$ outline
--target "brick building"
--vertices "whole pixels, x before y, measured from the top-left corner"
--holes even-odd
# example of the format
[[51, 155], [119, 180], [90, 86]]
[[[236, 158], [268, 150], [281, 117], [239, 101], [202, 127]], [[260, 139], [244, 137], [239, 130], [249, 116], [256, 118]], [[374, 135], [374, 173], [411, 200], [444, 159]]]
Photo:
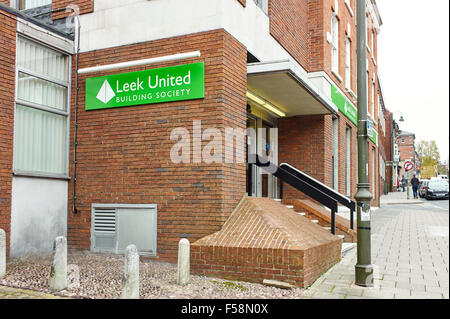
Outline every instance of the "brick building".
[[420, 171], [420, 158], [415, 148], [415, 134], [410, 132], [400, 130], [396, 137], [400, 158], [398, 170], [398, 175], [400, 179], [405, 175], [405, 170], [403, 164], [407, 161], [411, 161], [414, 165], [414, 169], [410, 173], [412, 178], [412, 174], [416, 174], [417, 171]]
[[[248, 196], [278, 199], [280, 183], [275, 177], [245, 162], [218, 160], [242, 153], [226, 147], [227, 129], [256, 129], [256, 139], [247, 139], [247, 152], [263, 152], [274, 163], [289, 163], [347, 197], [354, 197], [357, 180], [356, 37], [356, 0], [328, 0], [306, 1], [196, 0], [195, 4], [182, 0], [151, 1], [139, 0], [110, 1], [106, 0], [44, 0], [28, 1], [2, 0], [0, 7], [1, 46], [0, 163], [0, 227], [6, 229], [10, 256], [50, 251], [52, 239], [57, 235], [67, 235], [70, 249], [121, 252], [130, 240], [142, 244], [140, 252], [148, 257], [175, 262], [179, 238], [188, 238], [193, 244], [193, 259], [198, 261], [197, 269], [200, 273], [221, 275], [227, 268], [202, 269], [203, 250], [194, 243], [221, 230], [234, 219], [249, 222], [256, 219], [238, 219], [239, 209], [256, 215], [261, 210], [276, 211], [269, 202], [245, 204]], [[377, 39], [382, 23], [375, 0], [367, 0], [367, 72], [369, 117], [374, 124], [369, 142], [369, 177], [374, 206], [380, 204], [380, 157], [385, 162], [388, 155], [386, 148], [379, 154], [380, 128], [384, 124], [377, 70]], [[301, 280], [292, 279], [282, 271], [265, 277], [287, 279], [301, 286], [310, 283], [339, 259], [336, 237], [319, 231], [312, 241], [317, 254], [292, 254], [293, 264], [306, 263], [315, 270], [297, 269]], [[174, 132], [186, 133], [189, 157], [175, 164], [171, 152], [178, 136]], [[161, 90], [153, 95], [132, 93], [144, 89], [143, 78], [160, 75], [159, 86], [174, 88], [169, 91]], [[289, 186], [284, 189], [283, 204], [291, 204], [307, 196]], [[64, 7], [76, 4], [82, 33], [78, 36], [72, 12]], [[258, 259], [258, 266], [277, 261], [277, 249], [263, 254], [265, 262]], [[215, 160], [207, 162], [195, 157], [206, 150], [214, 149]], [[288, 225], [290, 221], [273, 213], [269, 219], [257, 219], [270, 224], [269, 220]], [[327, 260], [314, 269], [317, 260], [305, 256]], [[177, 77], [170, 77], [169, 72], [187, 72]], [[133, 82], [120, 83], [130, 76], [137, 76]], [[275, 245], [275, 239], [269, 236], [262, 239]], [[227, 275], [239, 277], [236, 267]], [[199, 95], [179, 97], [194, 91]], [[122, 102], [118, 95], [129, 92]], [[208, 144], [214, 138], [217, 147]], [[280, 250], [280, 260], [287, 256]]]

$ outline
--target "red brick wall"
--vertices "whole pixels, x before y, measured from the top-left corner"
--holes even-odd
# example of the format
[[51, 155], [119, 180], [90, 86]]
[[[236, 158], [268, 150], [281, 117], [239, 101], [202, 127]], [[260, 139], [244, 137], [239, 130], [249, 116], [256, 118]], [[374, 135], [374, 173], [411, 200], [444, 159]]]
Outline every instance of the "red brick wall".
[[3, 11], [0, 10], [0, 228], [6, 231], [7, 237], [7, 250], [9, 253], [10, 237], [11, 202], [13, 147], [14, 104], [15, 78], [15, 60], [16, 38], [16, 18]]
[[[317, 115], [315, 116], [308, 116], [280, 119], [278, 123], [279, 133], [279, 162], [286, 162], [294, 166], [329, 186], [332, 187], [332, 115]], [[347, 126], [351, 128], [351, 139], [350, 152], [351, 156], [350, 169], [350, 180], [351, 190], [350, 194], [353, 198], [357, 190], [357, 127], [343, 115], [339, 113], [338, 124], [338, 188], [340, 193], [346, 195], [346, 130]], [[285, 186], [283, 197], [288, 202], [293, 199], [306, 198], [307, 197], [289, 186]]]
[[[331, 184], [331, 159], [328, 161], [326, 157], [331, 155], [331, 151], [327, 151], [328, 146], [326, 143], [326, 136], [331, 134], [331, 129], [327, 128], [327, 121], [325, 116], [318, 115], [316, 116], [305, 116], [279, 119], [278, 124], [279, 135], [278, 139], [279, 143], [279, 163], [285, 162], [294, 166], [300, 170], [324, 183]], [[305, 198], [305, 196], [286, 184], [283, 191], [283, 199], [290, 200], [292, 199]]]
[[[176, 260], [178, 240], [185, 236], [192, 242], [220, 229], [245, 192], [245, 164], [173, 164], [170, 159], [170, 151], [175, 142], [170, 140], [170, 133], [174, 128], [184, 127], [192, 133], [192, 120], [202, 120], [202, 128], [217, 127], [223, 131], [223, 127], [246, 128], [246, 49], [223, 29], [83, 53], [80, 57], [80, 68], [174, 54], [198, 50], [202, 57], [181, 61], [80, 76], [77, 180], [78, 214], [72, 214], [72, 182], [69, 188], [68, 240], [71, 248], [80, 249], [90, 249], [90, 223], [92, 203], [156, 203], [158, 207], [158, 256], [165, 260]], [[84, 108], [85, 98], [85, 78], [195, 62], [205, 61], [205, 99], [118, 108], [86, 112]], [[71, 145], [71, 159], [73, 159], [73, 145]], [[72, 95], [72, 105], [76, 102]], [[72, 106], [72, 121], [74, 117]]]
[[236, 0], [244, 7], [246, 7], [246, 0]]
[[[79, 14], [83, 14], [90, 13], [94, 11], [94, 0], [53, 0], [52, 3], [52, 10], [63, 9], [70, 5], [75, 5], [79, 7]], [[70, 12], [60, 11], [62, 12], [57, 12], [53, 13], [52, 17], [54, 20], [66, 17], [72, 13]]]
[[271, 34], [304, 68], [309, 69], [309, 40], [308, 19], [309, 1], [285, 0], [280, 0], [276, 1], [269, 1], [270, 31]]

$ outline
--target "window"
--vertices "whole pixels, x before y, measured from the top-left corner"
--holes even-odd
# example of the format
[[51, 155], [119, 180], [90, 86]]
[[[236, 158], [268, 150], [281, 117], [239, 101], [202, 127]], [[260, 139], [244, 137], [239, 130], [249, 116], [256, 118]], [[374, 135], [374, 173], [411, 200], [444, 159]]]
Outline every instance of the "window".
[[332, 51], [332, 56], [331, 63], [332, 71], [336, 73], [337, 75], [339, 72], [339, 21], [336, 14], [333, 11], [332, 18], [332, 39], [331, 43]]
[[14, 128], [14, 173], [36, 173], [66, 176], [68, 172], [67, 164], [68, 154], [68, 120], [69, 114], [68, 99], [69, 77], [69, 59], [66, 55], [27, 39], [19, 37], [17, 47], [17, 86]]
[[338, 180], [339, 174], [338, 176], [339, 162], [339, 142], [338, 144], [339, 136], [339, 122], [338, 118], [333, 118], [332, 123], [332, 187], [337, 191], [338, 191], [338, 187], [339, 185]]
[[346, 181], [345, 179], [346, 185], [346, 196], [351, 196], [351, 128], [347, 126], [346, 129]]
[[371, 35], [371, 53], [373, 60], [374, 58], [374, 33], [372, 30]]
[[255, 4], [262, 9], [262, 11], [266, 14], [268, 14], [268, 0], [254, 0]]
[[376, 149], [372, 147], [371, 158], [372, 163], [371, 166], [371, 173], [372, 191], [372, 197], [375, 201], [376, 197], [376, 183], [375, 176], [376, 158]]
[[350, 90], [351, 90], [351, 43], [349, 38], [347, 36], [345, 43], [345, 87]]
[[19, 0], [19, 9], [22, 10], [33, 8], [41, 6], [50, 5], [52, 2], [52, 0]]
[[374, 120], [375, 118], [375, 75], [373, 75], [372, 82], [371, 99], [371, 114]]

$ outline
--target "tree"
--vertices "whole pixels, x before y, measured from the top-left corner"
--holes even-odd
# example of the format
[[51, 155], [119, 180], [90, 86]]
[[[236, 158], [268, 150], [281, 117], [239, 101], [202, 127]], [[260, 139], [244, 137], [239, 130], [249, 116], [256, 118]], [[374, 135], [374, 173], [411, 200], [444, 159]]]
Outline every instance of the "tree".
[[416, 148], [421, 160], [422, 166], [433, 166], [438, 164], [440, 159], [440, 155], [438, 147], [435, 141], [433, 140], [431, 141], [420, 141], [417, 146]]

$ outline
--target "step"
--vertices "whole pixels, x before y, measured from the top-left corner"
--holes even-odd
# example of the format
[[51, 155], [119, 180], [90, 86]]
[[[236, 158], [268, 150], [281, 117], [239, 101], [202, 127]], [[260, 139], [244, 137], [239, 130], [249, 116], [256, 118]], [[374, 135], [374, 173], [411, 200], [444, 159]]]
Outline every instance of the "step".
[[295, 207], [292, 205], [286, 205], [287, 208], [292, 209]]
[[319, 222], [318, 220], [312, 220], [310, 221], [316, 224], [320, 223]]
[[274, 199], [275, 201], [280, 202], [281, 202], [281, 199]]
[[331, 231], [331, 227], [324, 226], [323, 228], [326, 230]]
[[301, 213], [297, 213], [302, 216], [306, 216], [306, 213], [300, 212]]
[[342, 246], [341, 251], [341, 255], [342, 255], [350, 251], [355, 248], [357, 244], [355, 243], [343, 243]]

